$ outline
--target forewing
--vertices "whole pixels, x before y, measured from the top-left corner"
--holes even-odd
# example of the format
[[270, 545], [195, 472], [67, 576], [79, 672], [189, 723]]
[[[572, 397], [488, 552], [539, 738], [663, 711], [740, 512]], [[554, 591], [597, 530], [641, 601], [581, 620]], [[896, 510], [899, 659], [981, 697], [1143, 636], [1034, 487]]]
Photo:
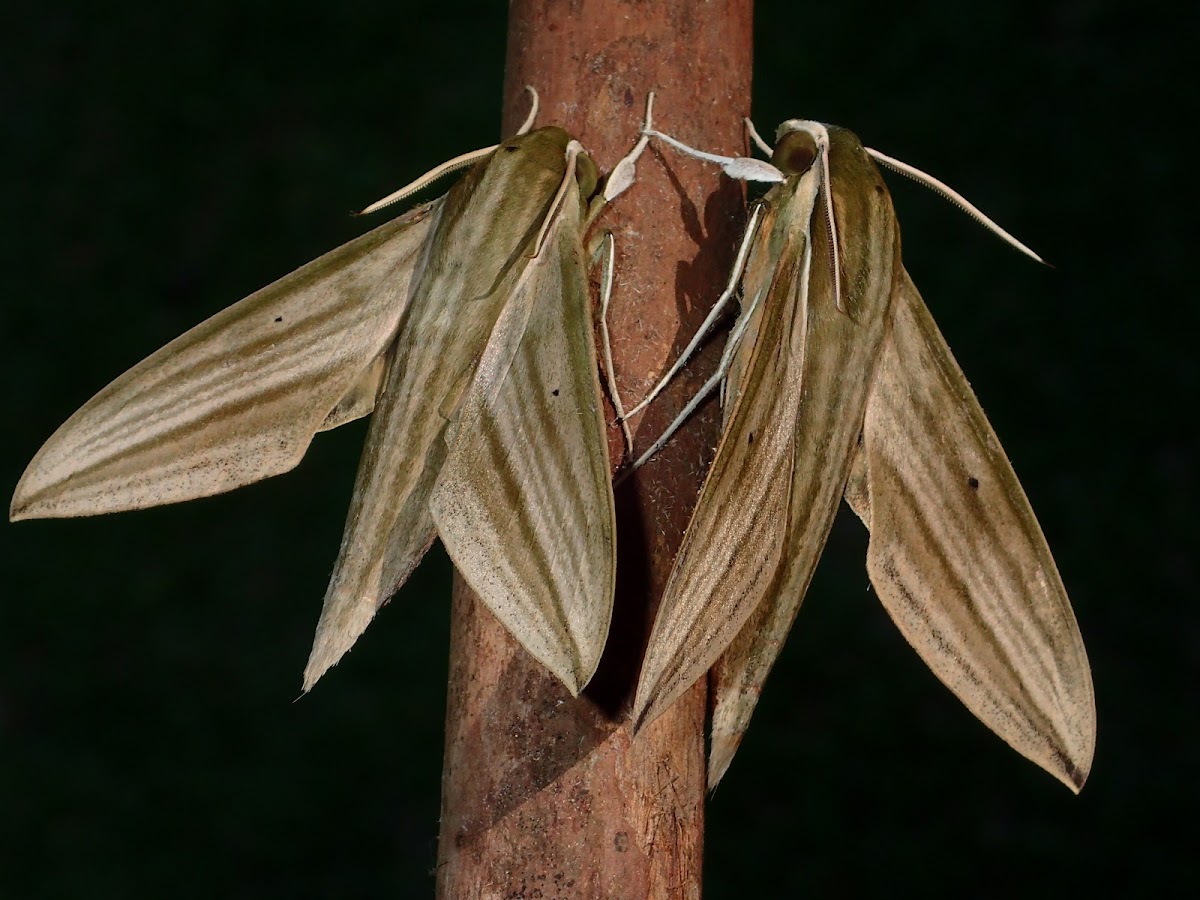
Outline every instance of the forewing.
[[[762, 599], [783, 563], [795, 454], [795, 423], [802, 400], [803, 346], [807, 332], [807, 227], [793, 229], [778, 206], [769, 211], [747, 264], [743, 304], [756, 309], [732, 367], [739, 377], [726, 399], [729, 409], [722, 437], [675, 562], [648, 643], [634, 703], [633, 718], [640, 726], [654, 719], [711, 667]], [[810, 211], [816, 190], [816, 179], [810, 175], [798, 185], [783, 186], [800, 192]]]
[[907, 273], [903, 273], [894, 299], [892, 328], [867, 408], [863, 446], [868, 503], [857, 505], [871, 532], [867, 566], [872, 582], [893, 620], [933, 672], [987, 725], [1018, 751], [1078, 791], [1090, 770], [1095, 740], [1095, 706], [1089, 666], [1079, 630], [1051, 554], [1024, 493], [979, 404]]
[[578, 191], [572, 186], [537, 258], [531, 260], [498, 321], [459, 416], [452, 447], [429, 503], [439, 536], [458, 569], [472, 589], [528, 651], [577, 694], [590, 679], [600, 659], [610, 622], [615, 580], [615, 530], [614, 507], [588, 289], [582, 256]]
[[330, 252], [219, 313], [160, 349], [107, 386], [61, 426], [34, 457], [17, 487], [9, 514], [14, 519], [98, 514], [170, 503], [220, 493], [291, 469], [301, 460], [312, 438], [348, 394], [358, 392], [332, 420], [335, 425], [371, 411], [370, 377], [396, 332], [423, 243], [437, 214], [433, 204], [404, 215]]
[[888, 307], [900, 260], [895, 214], [879, 173], [851, 132], [833, 130], [833, 196], [839, 225], [842, 296], [847, 312], [836, 309], [828, 235], [817, 214], [813, 222], [813, 263], [802, 379], [804, 397], [794, 422], [796, 458], [790, 496], [783, 564], [758, 605], [712, 670], [714, 699], [708, 786], [715, 787], [731, 762], [759, 698], [763, 684], [790, 631], [831, 528], [848, 474], [886, 328]]
[[433, 541], [434, 527], [428, 501], [448, 452], [447, 433], [499, 317], [526, 268], [527, 256], [564, 176], [564, 154], [569, 138], [561, 129], [546, 128], [515, 138], [469, 170], [444, 198], [436, 232], [429, 239], [423, 271], [395, 341], [361, 459], [339, 554], [326, 593], [304, 679], [305, 691], [356, 642], [379, 609], [407, 578]]

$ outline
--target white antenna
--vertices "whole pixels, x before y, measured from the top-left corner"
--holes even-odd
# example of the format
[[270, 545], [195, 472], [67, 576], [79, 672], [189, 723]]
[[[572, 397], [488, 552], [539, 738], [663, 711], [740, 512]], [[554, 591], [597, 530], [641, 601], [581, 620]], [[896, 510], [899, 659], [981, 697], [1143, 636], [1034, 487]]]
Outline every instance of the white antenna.
[[1048, 265], [1043, 258], [996, 223], [958, 193], [941, 181], [909, 165], [870, 148], [864, 148], [873, 158], [887, 168], [904, 175], [939, 194], [1013, 247], [1040, 263]]

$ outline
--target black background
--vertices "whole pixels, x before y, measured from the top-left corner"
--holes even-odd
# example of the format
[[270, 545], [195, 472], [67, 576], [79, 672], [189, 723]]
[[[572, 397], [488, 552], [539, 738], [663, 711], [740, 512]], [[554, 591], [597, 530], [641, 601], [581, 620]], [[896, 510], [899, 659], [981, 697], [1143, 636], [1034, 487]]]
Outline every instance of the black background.
[[[892, 180], [908, 268], [973, 383], [1037, 510], [1077, 612], [1095, 674], [1100, 740], [1090, 782], [1078, 798], [1008, 749], [968, 715], [913, 656], [870, 592], [862, 564], [866, 532], [843, 515], [740, 754], [708, 807], [705, 896], [941, 894], [979, 896], [1074, 894], [1091, 886], [1156, 892], [1193, 879], [1198, 663], [1195, 446], [1197, 297], [1185, 273], [1195, 252], [1193, 50], [1196, 14], [1119, 2], [819, 4], [759, 0], [754, 114], [762, 131], [792, 116], [844, 123], [873, 145], [949, 181], [1057, 266], [1033, 266], [930, 194]], [[5, 897], [368, 897], [430, 895], [435, 864], [450, 569], [436, 550], [344, 663], [301, 703], [292, 704], [343, 521], [364, 428], [360, 423], [320, 437], [297, 472], [217, 499], [107, 518], [0, 526], [0, 895]], [[6, 492], [49, 432], [116, 374], [211, 313], [364, 229], [347, 214], [439, 161], [497, 137], [505, 30], [503, 3], [381, 4], [345, 0], [320, 11], [244, 0], [185, 9], [10, 4], [0, 16], [4, 220], [0, 484]]]

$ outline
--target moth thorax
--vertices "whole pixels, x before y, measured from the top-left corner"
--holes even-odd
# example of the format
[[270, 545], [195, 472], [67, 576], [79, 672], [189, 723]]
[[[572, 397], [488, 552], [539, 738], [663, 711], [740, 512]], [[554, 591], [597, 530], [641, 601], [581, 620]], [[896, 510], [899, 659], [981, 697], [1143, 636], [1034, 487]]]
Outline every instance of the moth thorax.
[[772, 155], [772, 163], [787, 176], [803, 174], [811, 167], [816, 159], [818, 148], [816, 140], [812, 134], [803, 130], [788, 131], [779, 139]]
[[594, 162], [587, 153], [579, 153], [576, 159], [576, 180], [580, 190], [581, 196], [585, 204], [591, 199], [597, 188], [599, 174]]

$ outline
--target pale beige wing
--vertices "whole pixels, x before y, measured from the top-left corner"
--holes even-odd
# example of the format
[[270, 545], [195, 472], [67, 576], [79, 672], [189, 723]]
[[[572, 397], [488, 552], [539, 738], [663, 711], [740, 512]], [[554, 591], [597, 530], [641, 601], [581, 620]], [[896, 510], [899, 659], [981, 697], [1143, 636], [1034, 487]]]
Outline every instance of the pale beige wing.
[[306, 691], [353, 646], [377, 612], [414, 570], [435, 536], [429, 505], [430, 495], [448, 452], [447, 421], [456, 415], [495, 325], [527, 267], [531, 247], [564, 180], [565, 153], [570, 137], [559, 128], [544, 128], [513, 139], [472, 167], [443, 199], [437, 229], [428, 240], [427, 259], [394, 345], [365, 443], [339, 553], [323, 603], [303, 683]]
[[784, 562], [796, 452], [796, 422], [803, 399], [804, 351], [809, 326], [809, 271], [812, 266], [807, 225], [816, 196], [817, 179], [812, 174], [775, 188], [746, 268], [743, 304], [754, 311], [731, 367], [738, 377], [726, 398], [728, 414], [720, 442], [678, 554], [649, 638], [633, 706], [633, 720], [639, 727], [653, 720], [710, 668], [762, 600]]
[[429, 503], [438, 534], [463, 578], [518, 641], [576, 695], [588, 683], [598, 664], [610, 624], [615, 580], [615, 513], [588, 289], [582, 256], [578, 191], [572, 186], [537, 258], [532, 260], [497, 323], [463, 405], [453, 443]]
[[100, 514], [176, 502], [223, 492], [294, 468], [317, 431], [370, 412], [382, 357], [393, 339], [409, 295], [410, 280], [436, 211], [431, 205], [414, 210], [330, 252], [219, 313], [160, 349], [107, 386], [61, 426], [34, 457], [17, 487], [9, 512], [12, 519]]
[[897, 227], [889, 195], [876, 168], [852, 132], [831, 128], [833, 194], [839, 233], [843, 312], [836, 308], [828, 235], [816, 215], [813, 227], [813, 271], [811, 277], [808, 332], [803, 361], [804, 400], [794, 421], [796, 461], [792, 483], [784, 560], [762, 600], [713, 667], [711, 682], [714, 698], [708, 786], [714, 788], [730, 764], [757, 703], [766, 678], [792, 626], [828, 536], [845, 485], [885, 333], [894, 281], [900, 265]]
[[871, 531], [867, 565], [873, 585], [895, 623], [923, 660], [982, 722], [1025, 756], [1078, 792], [1090, 769], [1095, 740], [1095, 704], [1089, 666], [1077, 623], [1043, 534], [1024, 493], [986, 417], [911, 280], [903, 272], [894, 301], [891, 332], [867, 408], [863, 451], [868, 502], [862, 504], [860, 483], [850, 495]]

